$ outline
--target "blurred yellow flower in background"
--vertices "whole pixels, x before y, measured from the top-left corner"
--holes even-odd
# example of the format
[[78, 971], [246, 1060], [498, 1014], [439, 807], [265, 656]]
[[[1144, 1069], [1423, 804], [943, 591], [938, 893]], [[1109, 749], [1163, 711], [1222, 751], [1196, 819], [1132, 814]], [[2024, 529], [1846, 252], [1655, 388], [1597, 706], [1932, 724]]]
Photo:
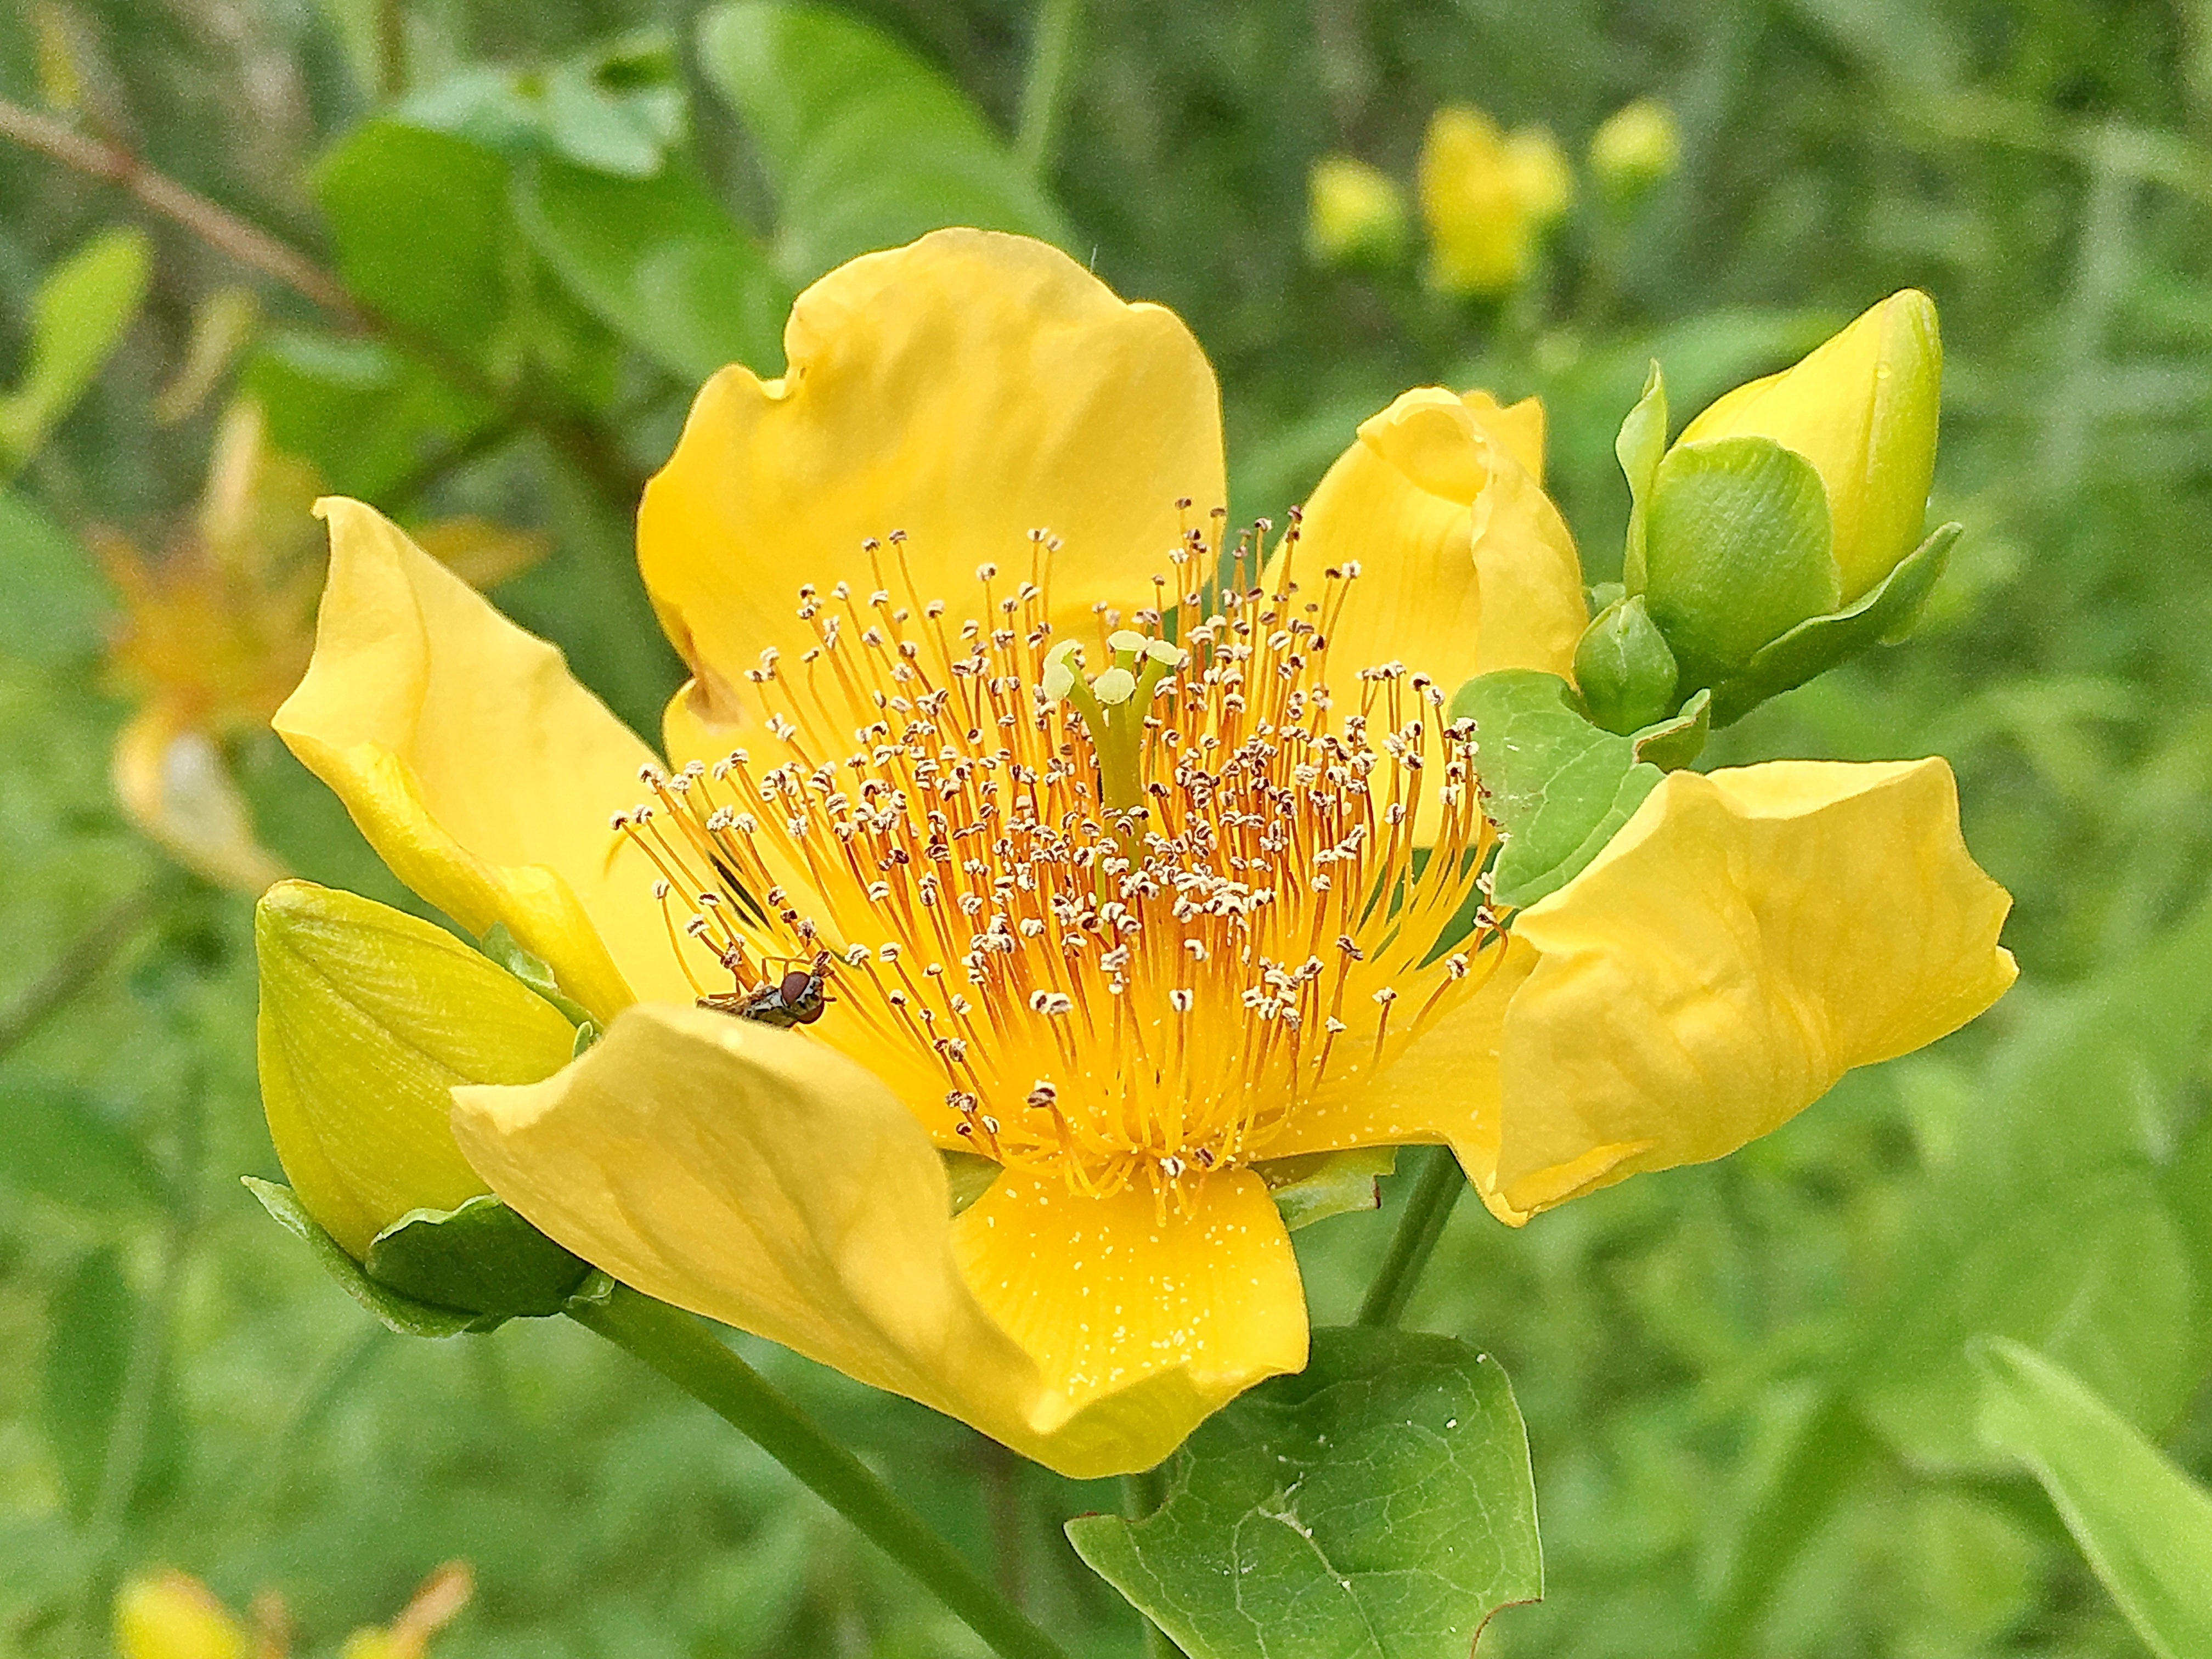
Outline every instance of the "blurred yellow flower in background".
[[1346, 155], [1326, 155], [1316, 162], [1309, 173], [1308, 250], [1322, 264], [1393, 264], [1404, 252], [1407, 232], [1407, 211], [1402, 191], [1389, 175], [1367, 162]]
[[[118, 1589], [113, 1605], [113, 1629], [119, 1659], [287, 1659], [291, 1649], [289, 1624], [282, 1601], [266, 1590], [255, 1600], [251, 1626], [238, 1618], [200, 1581], [179, 1571], [168, 1570], [130, 1578]], [[341, 1659], [424, 1659], [429, 1640], [465, 1606], [473, 1593], [473, 1576], [466, 1562], [453, 1561], [432, 1571], [390, 1626], [356, 1631], [345, 1641]]]
[[1604, 195], [1614, 200], [1628, 200], [1673, 174], [1680, 161], [1680, 132], [1672, 109], [1657, 99], [1640, 98], [1627, 104], [1603, 121], [1593, 133], [1588, 149], [1588, 163]]
[[[692, 678], [666, 708], [665, 763], [568, 675], [556, 651], [520, 631], [370, 508], [326, 501], [333, 556], [312, 668], [274, 722], [403, 880], [474, 933], [503, 925], [608, 1034], [543, 1082], [456, 1091], [459, 1148], [501, 1200], [622, 1281], [932, 1405], [1068, 1474], [1146, 1468], [1242, 1388], [1305, 1363], [1304, 1291], [1267, 1177], [1273, 1160], [1373, 1146], [1443, 1141], [1507, 1221], [1636, 1170], [1718, 1156], [1790, 1116], [1849, 1067], [1929, 1042], [1985, 1007], [2012, 974], [1995, 940], [2008, 901], [1965, 853], [1946, 766], [1774, 766], [1666, 780], [1587, 871], [1512, 920], [1486, 906], [1478, 877], [1498, 837], [1479, 807], [1480, 734], [1445, 717], [1449, 689], [1491, 669], [1567, 674], [1586, 613], [1573, 544], [1542, 486], [1542, 410], [1425, 387], [1370, 419], [1273, 549], [1224, 543], [1219, 407], [1210, 365], [1171, 313], [1121, 301], [1063, 253], [1024, 238], [948, 231], [834, 270], [796, 302], [780, 380], [732, 367], [710, 380], [639, 515], [641, 573]], [[956, 1207], [941, 1153], [982, 1164], [990, 1184]], [[787, 1030], [729, 1015], [767, 1006]]]
[[1480, 109], [1448, 105], [1434, 112], [1425, 139], [1418, 167], [1419, 204], [1431, 244], [1426, 281], [1443, 295], [1494, 297], [1513, 291], [1531, 274], [1543, 234], [1572, 204], [1574, 190], [1571, 171], [1557, 142], [1546, 128], [1528, 125], [1506, 134]]

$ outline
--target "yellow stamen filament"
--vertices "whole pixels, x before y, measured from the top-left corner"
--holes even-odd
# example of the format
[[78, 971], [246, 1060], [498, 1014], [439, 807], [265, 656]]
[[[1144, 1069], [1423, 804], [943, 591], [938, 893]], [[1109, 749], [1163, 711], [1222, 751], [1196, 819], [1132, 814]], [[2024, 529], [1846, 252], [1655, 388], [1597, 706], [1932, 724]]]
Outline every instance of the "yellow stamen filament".
[[[746, 751], [645, 780], [654, 799], [615, 821], [659, 872], [655, 895], [692, 913], [670, 936], [752, 988], [825, 948], [835, 953], [836, 1016], [808, 1029], [904, 1087], [933, 1132], [1015, 1167], [1055, 1170], [1075, 1191], [1110, 1194], [1141, 1179], [1162, 1204], [1188, 1184], [1261, 1158], [1315, 1096], [1371, 1085], [1412, 1042], [1481, 986], [1499, 955], [1500, 921], [1486, 905], [1448, 955], [1437, 948], [1445, 925], [1480, 889], [1496, 836], [1481, 812], [1470, 729], [1444, 722], [1443, 690], [1396, 663], [1359, 667], [1347, 710], [1330, 686], [1328, 638], [1358, 569], [1329, 568], [1318, 597], [1304, 597], [1285, 558], [1272, 585], [1212, 588], [1220, 558], [1204, 531], [1188, 528], [1154, 583], [1158, 606], [1125, 619], [1102, 610], [1097, 643], [1054, 642], [1048, 618], [1051, 533], [1032, 532], [1026, 576], [1009, 586], [997, 566], [978, 568], [976, 615], [954, 623], [947, 603], [919, 593], [900, 532], [866, 544], [875, 590], [801, 588], [799, 611], [817, 639], [794, 678], [770, 652], [746, 678], [781, 760], [763, 764]], [[851, 744], [840, 759], [817, 762], [799, 740]], [[1260, 550], [1250, 543], [1229, 564], [1247, 582]]]

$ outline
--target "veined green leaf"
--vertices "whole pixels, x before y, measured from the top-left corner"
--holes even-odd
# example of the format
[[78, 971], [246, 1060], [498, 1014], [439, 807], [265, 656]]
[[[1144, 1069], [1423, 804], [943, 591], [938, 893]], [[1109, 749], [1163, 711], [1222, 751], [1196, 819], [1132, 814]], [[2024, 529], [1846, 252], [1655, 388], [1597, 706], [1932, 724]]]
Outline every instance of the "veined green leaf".
[[1476, 764], [1487, 811], [1505, 838], [1493, 872], [1492, 896], [1501, 905], [1523, 906], [1560, 887], [1591, 861], [1663, 775], [1657, 766], [1637, 759], [1635, 738], [1601, 731], [1576, 711], [1564, 680], [1534, 670], [1505, 670], [1479, 676], [1462, 684], [1451, 706], [1452, 717], [1476, 721]]
[[1169, 1496], [1156, 1514], [1134, 1521], [1101, 1514], [1071, 1520], [1065, 1529], [1081, 1557], [1196, 1659], [1462, 1659], [1498, 1607], [1540, 1596], [1543, 1578], [1525, 1433], [1508, 1381], [1495, 1362], [1449, 1338], [1364, 1328], [1316, 1330], [1308, 1369], [1254, 1388], [1202, 1425], [1168, 1465]]

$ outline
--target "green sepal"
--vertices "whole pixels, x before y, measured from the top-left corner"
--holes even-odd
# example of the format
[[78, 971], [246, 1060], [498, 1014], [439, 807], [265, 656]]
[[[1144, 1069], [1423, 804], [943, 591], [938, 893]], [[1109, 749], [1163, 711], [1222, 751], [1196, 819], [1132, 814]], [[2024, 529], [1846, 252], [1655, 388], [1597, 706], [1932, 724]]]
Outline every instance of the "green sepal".
[[580, 1310], [605, 1307], [611, 1299], [618, 1282], [605, 1270], [593, 1267], [564, 1302], [563, 1311], [572, 1313]]
[[1634, 738], [1600, 730], [1575, 707], [1573, 691], [1558, 677], [1530, 670], [1503, 670], [1476, 677], [1462, 684], [1451, 704], [1450, 716], [1476, 722], [1475, 763], [1488, 817], [1500, 828], [1503, 845], [1491, 872], [1491, 898], [1501, 907], [1522, 907], [1559, 888], [1589, 864], [1663, 775], [1659, 766], [1638, 759]]
[[975, 1203], [1003, 1172], [1003, 1165], [978, 1154], [941, 1149], [939, 1154], [945, 1172], [951, 1215], [957, 1216]]
[[1377, 1209], [1380, 1204], [1379, 1179], [1395, 1172], [1396, 1148], [1386, 1146], [1314, 1153], [1259, 1161], [1253, 1167], [1267, 1185], [1286, 1229], [1294, 1231], [1339, 1214]]
[[571, 1058], [579, 1058], [603, 1036], [602, 1030], [595, 1020], [587, 1018], [577, 1024]]
[[418, 1208], [376, 1235], [362, 1266], [370, 1281], [419, 1302], [501, 1318], [549, 1316], [559, 1312], [591, 1269], [590, 1264], [552, 1241], [494, 1194], [481, 1194], [449, 1211]]
[[556, 1008], [580, 1028], [579, 1053], [590, 1044], [580, 1040], [580, 1029], [586, 1024], [592, 1024], [596, 1041], [598, 1026], [584, 1006], [562, 994], [550, 966], [542, 958], [523, 949], [503, 922], [495, 922], [483, 936], [480, 946], [483, 954]]
[[403, 1335], [436, 1338], [495, 1328], [504, 1319], [423, 1302], [373, 1281], [335, 1240], [308, 1214], [289, 1186], [247, 1176], [242, 1182], [275, 1221], [307, 1243], [316, 1261], [342, 1288], [388, 1329]]
[[1963, 528], [1953, 521], [1938, 527], [1881, 583], [1848, 609], [1805, 620], [1753, 654], [1741, 671], [1714, 688], [1713, 724], [1725, 727], [1762, 702], [1802, 684], [1876, 643], [1897, 643], [1914, 628]]
[[1632, 505], [1623, 562], [1623, 585], [1628, 592], [1641, 592], [1645, 582], [1644, 516], [1660, 463], [1665, 453], [1669, 416], [1661, 364], [1656, 358], [1650, 362], [1641, 397], [1621, 422], [1613, 448], [1631, 490]]
[[1080, 1557], [1195, 1659], [1276, 1659], [1310, 1653], [1340, 1659], [1465, 1659], [1496, 1609], [1541, 1595], [1542, 1566], [1525, 1431], [1508, 1381], [1497, 1363], [1452, 1338], [1377, 1328], [1316, 1328], [1306, 1370], [1260, 1383], [1202, 1424], [1166, 1467], [1168, 1497], [1157, 1512], [1139, 1519], [1096, 1514], [1070, 1520], [1064, 1529]]
[[1672, 652], [1639, 594], [1615, 600], [1593, 619], [1580, 639], [1574, 657], [1574, 677], [1584, 706], [1594, 722], [1607, 731], [1626, 735], [1664, 719], [1675, 708], [1680, 672]]
[[1635, 757], [1640, 762], [1655, 765], [1662, 772], [1679, 770], [1692, 763], [1703, 751], [1711, 732], [1712, 694], [1701, 689], [1672, 717], [1649, 726], [1632, 734]]
[[1682, 690], [1712, 686], [1741, 672], [1757, 653], [1808, 619], [1829, 615], [1842, 604], [1842, 578], [1832, 549], [1832, 532], [1825, 484], [1809, 459], [1766, 437], [1735, 436], [1675, 445], [1659, 465], [1644, 511], [1645, 603], [1680, 665]]

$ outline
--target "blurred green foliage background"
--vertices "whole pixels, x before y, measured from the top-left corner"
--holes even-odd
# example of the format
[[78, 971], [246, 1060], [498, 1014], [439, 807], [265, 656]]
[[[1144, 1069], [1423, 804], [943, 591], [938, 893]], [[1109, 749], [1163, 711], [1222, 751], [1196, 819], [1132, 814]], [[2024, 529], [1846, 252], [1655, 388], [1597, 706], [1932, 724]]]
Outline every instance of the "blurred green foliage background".
[[[1787, 1129], [1722, 1164], [1638, 1179], [1508, 1233], [1463, 1204], [1412, 1316], [1502, 1358], [1529, 1421], [1550, 1574], [1547, 1601], [1498, 1617], [1486, 1656], [2078, 1656], [2140, 1653], [2038, 1487], [1977, 1437], [1969, 1338], [1998, 1332], [2057, 1357], [2203, 1478], [2212, 1462], [2212, 1116], [2203, 1109], [2212, 964], [2212, 6], [2201, 0], [847, 0], [839, 10], [593, 0], [21, 0], [0, 22], [0, 94], [80, 144], [0, 144], [0, 1655], [102, 1653], [115, 1575], [165, 1563], [203, 1577], [234, 1607], [279, 1590], [310, 1653], [392, 1613], [436, 1562], [465, 1557], [479, 1587], [440, 1656], [959, 1655], [974, 1644], [758, 1453], [581, 1331], [552, 1320], [433, 1345], [374, 1329], [236, 1184], [275, 1170], [255, 1100], [249, 901], [185, 872], [129, 825], [110, 787], [110, 753], [135, 704], [101, 659], [118, 600], [86, 549], [100, 526], [158, 550], [191, 515], [225, 402], [257, 397], [274, 444], [410, 524], [470, 514], [543, 535], [550, 554], [496, 593], [645, 732], [677, 677], [628, 561], [629, 514], [702, 374], [733, 356], [770, 372], [790, 294], [843, 257], [950, 222], [1033, 229], [1188, 319], [1221, 374], [1237, 518], [1280, 513], [1392, 395], [1436, 380], [1547, 398], [1554, 483], [1595, 582], [1615, 573], [1626, 501], [1610, 441], [1654, 354], [1683, 416], [1906, 283], [1936, 295], [1949, 354], [1935, 507], [1968, 529], [1922, 634], [1759, 710], [1707, 757], [1948, 756], [1960, 772], [1970, 845], [2012, 892], [2021, 987], [1980, 1024], [1924, 1055], [1857, 1075]], [[1340, 152], [1407, 179], [1431, 112], [1454, 101], [1551, 130], [1575, 158], [1604, 116], [1645, 94], [1677, 112], [1680, 167], [1633, 203], [1607, 202], [1587, 178], [1528, 284], [1496, 303], [1429, 295], [1413, 263], [1330, 270], [1305, 251], [1308, 168]], [[1085, 1654], [1135, 1652], [1136, 1623], [1060, 1542], [1057, 1522], [1114, 1496], [1050, 1478], [922, 1410], [765, 1350], [757, 1355]], [[404, 902], [331, 804], [264, 732], [222, 735], [264, 839], [297, 872]], [[149, 285], [111, 356], [96, 295], [42, 349], [34, 296], [61, 263], [118, 224], [151, 232]], [[1386, 1238], [1390, 1198], [1297, 1236], [1320, 1321], [1346, 1317]], [[143, 164], [256, 228], [257, 249], [147, 210]]]

